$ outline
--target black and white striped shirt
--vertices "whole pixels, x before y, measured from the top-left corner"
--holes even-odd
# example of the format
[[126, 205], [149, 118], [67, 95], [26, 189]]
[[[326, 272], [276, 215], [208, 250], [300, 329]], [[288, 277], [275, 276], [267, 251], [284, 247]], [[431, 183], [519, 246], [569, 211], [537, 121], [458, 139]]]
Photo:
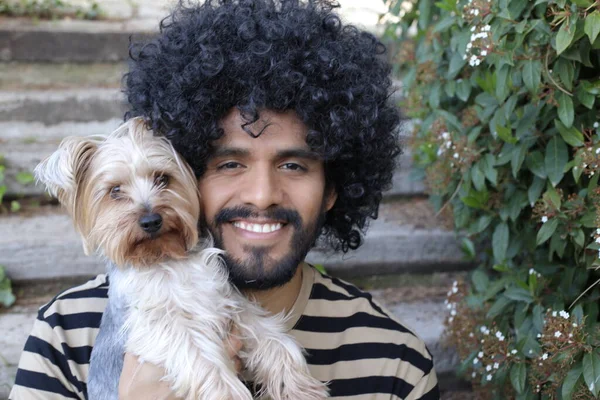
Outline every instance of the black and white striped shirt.
[[[306, 350], [310, 371], [315, 378], [328, 383], [332, 399], [349, 399], [356, 400], [439, 399], [439, 390], [431, 356], [422, 340], [398, 321], [372, 299], [370, 295], [343, 281], [319, 273], [314, 269], [304, 264], [302, 288], [293, 308], [289, 322], [292, 334]], [[107, 302], [108, 280], [103, 274], [95, 279], [60, 294], [40, 309], [31, 334], [26, 343], [20, 361], [15, 384], [10, 395], [9, 400], [86, 398], [86, 385], [90, 357], [104, 308]]]

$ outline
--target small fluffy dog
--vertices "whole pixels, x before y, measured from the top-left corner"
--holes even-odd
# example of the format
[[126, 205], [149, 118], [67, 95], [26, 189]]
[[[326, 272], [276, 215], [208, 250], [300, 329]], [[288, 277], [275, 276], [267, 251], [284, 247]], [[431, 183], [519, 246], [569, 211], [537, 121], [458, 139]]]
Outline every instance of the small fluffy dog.
[[314, 400], [327, 398], [326, 385], [311, 377], [301, 348], [291, 336], [285, 333], [282, 316], [270, 316], [259, 306], [245, 297], [229, 283], [226, 269], [220, 257], [222, 251], [212, 247], [210, 242], [198, 243], [199, 197], [196, 180], [191, 169], [178, 155], [166, 139], [154, 136], [140, 119], [131, 119], [107, 137], [69, 137], [62, 142], [58, 150], [36, 168], [35, 175], [67, 209], [82, 237], [86, 255], [97, 251], [107, 258], [110, 282], [109, 299], [91, 359], [88, 386], [89, 399], [116, 399], [125, 350], [137, 356], [142, 360], [165, 368], [167, 380], [177, 396], [185, 399], [230, 400], [251, 400], [252, 394], [239, 378], [224, 346], [234, 325], [238, 328], [244, 346], [240, 356], [249, 376], [263, 395], [279, 400]]

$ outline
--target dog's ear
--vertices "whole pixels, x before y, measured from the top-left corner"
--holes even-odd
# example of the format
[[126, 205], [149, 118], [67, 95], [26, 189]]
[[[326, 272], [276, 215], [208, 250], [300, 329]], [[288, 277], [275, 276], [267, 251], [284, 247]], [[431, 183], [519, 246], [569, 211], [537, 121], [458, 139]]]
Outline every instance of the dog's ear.
[[72, 215], [78, 186], [83, 180], [88, 167], [91, 160], [98, 147], [99, 142], [98, 138], [92, 137], [78, 137], [72, 136], [64, 139], [61, 143], [56, 151], [42, 162], [35, 168], [34, 173], [37, 181], [43, 183], [50, 194], [59, 199], [60, 203], [63, 204]]

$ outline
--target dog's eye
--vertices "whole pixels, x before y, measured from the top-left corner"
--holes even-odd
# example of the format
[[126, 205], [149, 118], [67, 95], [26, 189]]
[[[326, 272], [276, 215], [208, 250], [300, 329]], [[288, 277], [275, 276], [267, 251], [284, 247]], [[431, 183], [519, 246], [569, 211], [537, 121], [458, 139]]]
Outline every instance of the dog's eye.
[[161, 175], [160, 175], [155, 178], [154, 183], [156, 186], [163, 187], [167, 186], [169, 182], [169, 176], [165, 174]]
[[120, 195], [120, 186], [115, 186], [111, 188], [110, 192], [110, 196], [114, 199], [118, 199]]

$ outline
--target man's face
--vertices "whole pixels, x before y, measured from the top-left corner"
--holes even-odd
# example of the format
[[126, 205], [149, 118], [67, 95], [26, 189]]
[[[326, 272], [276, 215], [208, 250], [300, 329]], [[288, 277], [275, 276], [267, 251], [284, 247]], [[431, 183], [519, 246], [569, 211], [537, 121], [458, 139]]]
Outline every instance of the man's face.
[[215, 143], [215, 150], [207, 165], [206, 171], [199, 181], [203, 219], [202, 223], [214, 237], [216, 246], [226, 251], [225, 257], [232, 281], [240, 288], [267, 289], [282, 285], [291, 279], [320, 232], [325, 213], [332, 208], [336, 198], [334, 191], [326, 191], [323, 161], [306, 145], [307, 128], [294, 112], [278, 113], [265, 110], [260, 113], [260, 120], [248, 127], [255, 134], [262, 132], [256, 139], [241, 128], [245, 122], [237, 109], [232, 109], [221, 122], [224, 133], [223, 137]]

